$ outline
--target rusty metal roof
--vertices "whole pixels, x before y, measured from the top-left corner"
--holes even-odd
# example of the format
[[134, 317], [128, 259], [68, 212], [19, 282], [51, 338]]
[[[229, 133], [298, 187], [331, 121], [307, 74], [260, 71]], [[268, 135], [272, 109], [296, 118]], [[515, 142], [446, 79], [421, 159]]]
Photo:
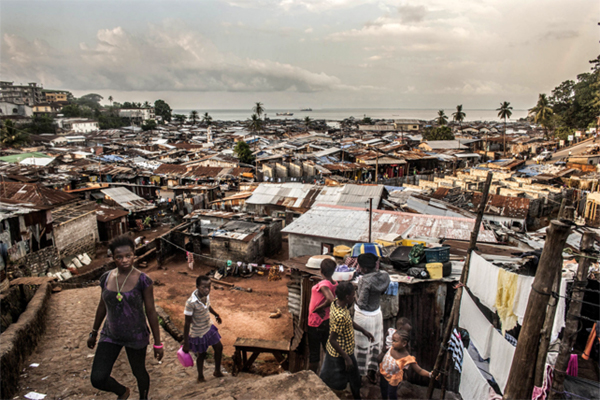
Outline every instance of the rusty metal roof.
[[114, 220], [120, 218], [129, 214], [129, 212], [125, 210], [113, 208], [102, 205], [96, 205], [96, 215], [97, 221], [106, 222]]
[[33, 205], [54, 206], [65, 204], [76, 200], [79, 198], [75, 196], [60, 190], [51, 189], [43, 186], [39, 183], [26, 183], [4, 182], [0, 182], [0, 198], [10, 200], [17, 202], [33, 204]]
[[155, 175], [182, 175], [187, 172], [187, 167], [182, 165], [174, 164], [161, 164], [154, 172]]
[[[530, 199], [521, 197], [511, 197], [493, 194], [490, 194], [488, 198], [484, 213], [486, 214], [512, 218], [525, 219], [528, 215], [530, 204]], [[480, 205], [482, 194], [479, 192], [473, 192], [473, 204]]]
[[[415, 214], [380, 210], [373, 210], [372, 225], [372, 241], [388, 234], [393, 233], [404, 238], [419, 238], [417, 237], [469, 240], [475, 221], [475, 219]], [[310, 236], [314, 236], [360, 242], [368, 242], [368, 220], [369, 214], [366, 208], [362, 208], [318, 205], [312, 208], [285, 228], [281, 232]], [[496, 243], [497, 241], [493, 232], [481, 225], [478, 241]]]

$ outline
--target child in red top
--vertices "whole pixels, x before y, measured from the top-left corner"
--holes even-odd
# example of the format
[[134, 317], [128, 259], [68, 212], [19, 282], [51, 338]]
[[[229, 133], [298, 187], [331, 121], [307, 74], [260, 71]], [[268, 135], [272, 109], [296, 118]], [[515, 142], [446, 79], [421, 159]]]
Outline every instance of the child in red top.
[[381, 389], [382, 399], [386, 399], [394, 400], [398, 398], [397, 395], [398, 386], [403, 380], [405, 370], [412, 368], [414, 372], [422, 376], [431, 378], [431, 373], [421, 368], [417, 363], [415, 358], [408, 353], [409, 332], [403, 331], [396, 331], [392, 337], [392, 344], [391, 348], [380, 356], [380, 367], [379, 371], [381, 375], [380, 381]]
[[311, 290], [311, 298], [309, 306], [308, 327], [308, 335], [310, 356], [309, 357], [309, 369], [316, 373], [320, 360], [320, 351], [321, 345], [324, 350], [329, 336], [329, 320], [330, 306], [335, 298], [335, 291], [338, 284], [331, 278], [337, 266], [334, 260], [328, 259], [324, 259], [321, 264], [320, 269], [323, 280], [313, 286]]

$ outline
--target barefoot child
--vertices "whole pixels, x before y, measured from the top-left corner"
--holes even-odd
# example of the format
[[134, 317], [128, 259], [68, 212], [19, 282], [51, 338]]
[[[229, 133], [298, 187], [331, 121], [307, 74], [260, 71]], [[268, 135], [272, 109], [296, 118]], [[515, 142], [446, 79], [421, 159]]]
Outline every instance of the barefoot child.
[[210, 304], [209, 295], [211, 288], [211, 280], [206, 276], [199, 276], [196, 280], [196, 286], [197, 288], [186, 302], [184, 313], [185, 317], [184, 336], [183, 351], [187, 353], [191, 351], [197, 354], [198, 383], [205, 381], [203, 373], [204, 361], [208, 347], [212, 346], [214, 351], [215, 369], [213, 376], [217, 377], [222, 377], [221, 368], [220, 369], [223, 348], [218, 330], [212, 323], [210, 317], [210, 312], [214, 315], [218, 324], [222, 323], [220, 316], [213, 310]]
[[398, 385], [403, 381], [404, 371], [412, 368], [414, 372], [422, 376], [431, 378], [431, 373], [421, 368], [417, 363], [414, 357], [410, 355], [407, 348], [409, 340], [409, 334], [405, 331], [396, 331], [392, 337], [392, 347], [381, 357], [380, 368], [381, 379], [380, 380], [382, 399], [387, 399], [394, 400], [398, 398], [397, 395]]

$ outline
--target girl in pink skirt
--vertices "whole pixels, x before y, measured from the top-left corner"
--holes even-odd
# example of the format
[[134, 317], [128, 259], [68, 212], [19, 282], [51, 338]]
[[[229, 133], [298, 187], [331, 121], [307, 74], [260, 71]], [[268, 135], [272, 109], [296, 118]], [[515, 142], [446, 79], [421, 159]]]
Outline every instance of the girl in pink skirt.
[[197, 354], [198, 383], [205, 381], [203, 373], [204, 361], [208, 349], [211, 345], [214, 351], [215, 369], [213, 376], [218, 377], [222, 377], [223, 375], [220, 368], [223, 348], [218, 330], [211, 322], [210, 313], [214, 315], [218, 324], [222, 323], [220, 316], [211, 308], [209, 296], [211, 288], [210, 278], [205, 276], [199, 276], [196, 280], [196, 286], [197, 288], [186, 302], [184, 313], [185, 317], [184, 336], [183, 351], [187, 353], [191, 351]]

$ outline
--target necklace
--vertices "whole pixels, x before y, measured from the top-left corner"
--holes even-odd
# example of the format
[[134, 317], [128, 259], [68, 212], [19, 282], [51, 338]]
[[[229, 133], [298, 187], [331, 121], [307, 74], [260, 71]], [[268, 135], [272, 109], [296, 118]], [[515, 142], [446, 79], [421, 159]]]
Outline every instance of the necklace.
[[121, 284], [121, 288], [119, 288], [118, 277], [118, 268], [116, 271], [116, 277], [117, 293], [116, 297], [119, 302], [122, 301], [123, 297], [124, 296], [120, 293], [121, 291], [124, 287], [127, 280], [134, 268], [132, 267], [130, 271], [126, 277], [122, 285]]

